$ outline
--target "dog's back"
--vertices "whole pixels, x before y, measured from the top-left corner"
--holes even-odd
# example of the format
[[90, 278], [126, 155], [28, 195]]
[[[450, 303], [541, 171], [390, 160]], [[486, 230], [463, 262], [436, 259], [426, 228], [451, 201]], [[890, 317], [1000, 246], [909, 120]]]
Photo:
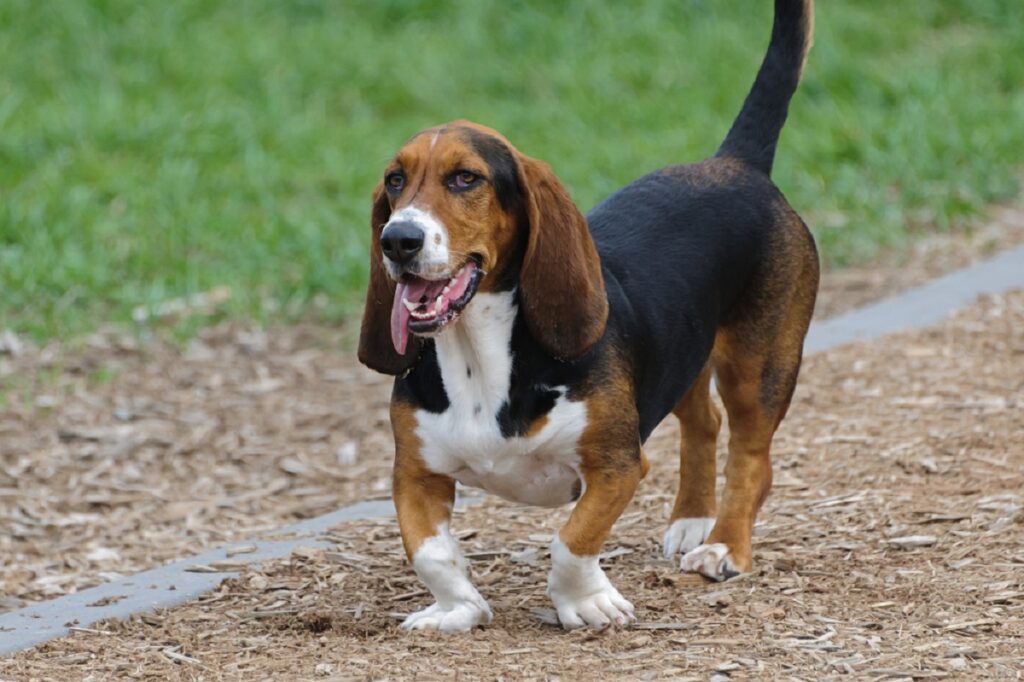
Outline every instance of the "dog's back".
[[[777, 3], [771, 41], [760, 70], [740, 112], [715, 156], [697, 164], [672, 166], [647, 175], [622, 188], [595, 207], [587, 217], [603, 265], [614, 326], [630, 330], [627, 344], [634, 352], [637, 398], [643, 439], [669, 413], [700, 372], [713, 347], [718, 327], [752, 316], [750, 299], [777, 294], [792, 296], [793, 280], [807, 269], [803, 307], [812, 308], [817, 282], [817, 254], [810, 233], [769, 177], [778, 139], [810, 45], [813, 0], [782, 0]], [[785, 252], [786, 267], [772, 268], [773, 254]]]

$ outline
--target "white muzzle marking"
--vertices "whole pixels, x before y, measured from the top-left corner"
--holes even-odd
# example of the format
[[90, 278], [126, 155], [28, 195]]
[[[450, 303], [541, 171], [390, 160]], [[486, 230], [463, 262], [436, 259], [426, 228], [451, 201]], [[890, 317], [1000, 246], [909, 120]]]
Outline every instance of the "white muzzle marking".
[[[400, 222], [408, 222], [417, 225], [424, 233], [424, 243], [422, 249], [412, 262], [412, 272], [417, 275], [426, 279], [439, 279], [449, 276], [449, 241], [448, 232], [440, 221], [430, 213], [413, 206], [407, 206], [393, 213], [387, 224], [383, 228], [382, 234], [386, 232], [390, 224]], [[390, 275], [396, 280], [400, 277], [404, 270], [385, 256], [384, 261]]]

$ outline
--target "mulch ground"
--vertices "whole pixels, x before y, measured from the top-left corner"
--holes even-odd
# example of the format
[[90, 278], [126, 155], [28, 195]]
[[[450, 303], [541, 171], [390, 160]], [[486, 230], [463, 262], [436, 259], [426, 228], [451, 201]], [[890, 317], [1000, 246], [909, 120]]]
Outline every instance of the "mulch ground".
[[[631, 629], [566, 633], [557, 628], [545, 592], [547, 542], [568, 511], [531, 509], [491, 499], [456, 515], [454, 524], [482, 592], [496, 611], [493, 625], [466, 635], [407, 634], [397, 629], [400, 617], [427, 604], [428, 597], [402, 557], [394, 521], [351, 523], [332, 529], [333, 551], [307, 550], [251, 568], [192, 604], [109, 623], [1, 660], [0, 679], [379, 679], [383, 678], [744, 679], [819, 679], [850, 674], [865, 679], [1020, 679], [1024, 670], [1024, 292], [986, 298], [932, 330], [846, 347], [807, 358], [790, 415], [777, 436], [774, 449], [775, 486], [759, 518], [754, 573], [720, 585], [679, 573], [658, 547], [676, 481], [676, 425], [665, 422], [647, 444], [652, 470], [613, 533], [604, 564], [612, 580], [637, 607], [638, 623]], [[312, 351], [299, 344], [275, 357], [309, 357], [308, 378], [301, 360], [272, 365], [259, 350], [242, 364], [251, 375], [222, 368], [220, 380], [238, 387], [285, 377], [307, 377], [285, 391], [243, 393], [216, 409], [226, 424], [211, 431], [221, 457], [201, 455], [211, 445], [200, 445], [175, 457], [195, 464], [160, 462], [163, 490], [198, 489], [193, 498], [207, 499], [210, 509], [187, 526], [193, 538], [228, 539], [215, 518], [226, 511], [236, 526], [286, 517], [275, 508], [306, 499], [296, 492], [331, 474], [318, 470], [313, 456], [338, 459], [340, 430], [356, 443], [356, 466], [367, 467], [362, 481], [386, 480], [385, 386], [372, 384], [359, 390], [372, 398], [369, 413], [350, 393], [358, 372], [340, 380], [329, 396], [318, 393], [327, 372], [345, 370], [328, 349]], [[118, 502], [67, 499], [90, 479], [82, 472], [40, 489], [17, 489], [15, 509], [39, 497], [95, 517], [67, 535], [67, 555], [79, 560], [73, 533], [134, 558], [133, 544], [153, 543], [152, 536], [118, 539], [93, 529]], [[239, 500], [245, 448], [290, 486]], [[256, 426], [284, 435], [322, 428], [329, 432], [279, 453], [247, 444]], [[155, 502], [120, 532], [139, 533], [162, 528], [170, 543], [181, 522], [146, 518], [161, 507]], [[164, 366], [160, 402], [127, 406], [143, 423], [179, 390], [172, 367]], [[300, 404], [319, 405], [330, 427], [283, 416]], [[101, 481], [108, 457], [82, 454], [82, 443], [111, 448], [104, 439], [78, 439], [77, 457], [91, 457]], [[212, 380], [211, 364], [205, 371], [178, 367], [196, 386]], [[128, 509], [137, 509], [138, 479], [124, 493]], [[355, 484], [337, 473], [318, 490]], [[28, 560], [25, 539], [19, 535], [8, 542]], [[60, 574], [62, 557], [51, 551], [53, 569], [41, 576]], [[221, 489], [239, 506], [217, 507]], [[201, 340], [212, 353], [227, 352], [208, 338]], [[326, 406], [346, 399], [350, 414]], [[161, 380], [156, 370], [132, 381]], [[5, 564], [4, 581], [20, 569]], [[53, 448], [74, 442], [57, 436]], [[148, 452], [148, 440], [129, 459]], [[50, 476], [68, 476], [55, 465]], [[3, 484], [18, 486], [17, 474]]]
[[327, 513], [348, 502], [389, 494], [391, 441], [385, 380], [355, 365], [337, 332], [320, 329], [290, 329], [276, 333], [224, 325], [203, 332], [183, 349], [160, 343], [140, 343], [130, 334], [96, 334], [75, 347], [18, 348], [16, 354], [0, 355], [0, 379], [9, 404], [0, 414], [0, 554], [0, 610], [81, 589], [120, 574], [131, 573], [301, 519]]

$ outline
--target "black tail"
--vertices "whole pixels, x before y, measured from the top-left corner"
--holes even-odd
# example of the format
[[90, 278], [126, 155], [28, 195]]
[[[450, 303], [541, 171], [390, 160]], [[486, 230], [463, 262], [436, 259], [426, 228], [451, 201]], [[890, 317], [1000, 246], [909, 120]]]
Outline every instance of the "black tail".
[[774, 21], [770, 44], [752, 87], [739, 113], [716, 155], [739, 159], [767, 174], [771, 172], [777, 142], [788, 113], [788, 104], [799, 83], [806, 55], [810, 47], [813, 30], [813, 0], [775, 0]]

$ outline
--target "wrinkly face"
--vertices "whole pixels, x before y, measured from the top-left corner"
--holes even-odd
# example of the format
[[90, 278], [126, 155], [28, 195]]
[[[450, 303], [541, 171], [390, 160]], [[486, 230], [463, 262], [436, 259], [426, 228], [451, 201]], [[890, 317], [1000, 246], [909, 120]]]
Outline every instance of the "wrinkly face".
[[521, 211], [516, 152], [500, 135], [484, 127], [466, 122], [457, 122], [420, 132], [402, 147], [383, 173], [383, 189], [391, 212], [386, 224], [374, 226], [388, 276], [397, 283], [391, 318], [391, 336], [397, 353], [404, 354], [409, 334], [430, 335], [453, 323], [478, 290], [488, 291], [498, 286], [500, 274], [510, 265], [503, 260], [517, 251]]

